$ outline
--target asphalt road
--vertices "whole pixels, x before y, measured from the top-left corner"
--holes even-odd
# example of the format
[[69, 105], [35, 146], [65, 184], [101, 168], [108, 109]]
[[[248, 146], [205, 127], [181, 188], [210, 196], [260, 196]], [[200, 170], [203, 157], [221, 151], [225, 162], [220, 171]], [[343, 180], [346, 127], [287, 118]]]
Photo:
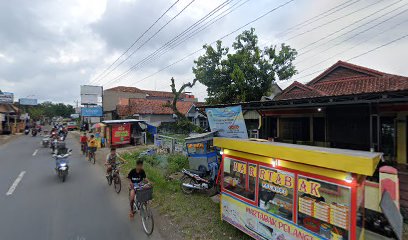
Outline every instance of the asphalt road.
[[134, 239], [140, 240], [149, 239], [162, 239], [156, 230], [150, 238], [143, 233], [139, 215], [132, 221], [128, 218], [128, 201], [125, 195], [116, 195], [112, 186], [108, 186], [102, 168], [87, 162], [79, 152], [79, 145], [70, 135], [67, 139], [67, 147], [72, 148], [74, 152], [70, 158], [70, 172], [67, 179], [64, 183], [59, 180], [54, 170], [55, 164], [49, 149], [40, 147], [41, 137], [21, 136], [12, 141], [0, 146], [0, 239], [11, 240], [31, 239], [52, 240]]

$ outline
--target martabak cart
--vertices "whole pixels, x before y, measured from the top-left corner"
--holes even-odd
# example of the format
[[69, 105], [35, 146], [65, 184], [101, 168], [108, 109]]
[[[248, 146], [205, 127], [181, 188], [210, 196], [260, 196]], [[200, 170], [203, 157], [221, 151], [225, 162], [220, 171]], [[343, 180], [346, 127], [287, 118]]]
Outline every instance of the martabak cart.
[[222, 187], [221, 198], [221, 214], [222, 220], [226, 221], [256, 239], [300, 239], [304, 240], [325, 239], [347, 240], [364, 239], [364, 184], [366, 176], [372, 176], [381, 157], [380, 153], [336, 149], [271, 142], [223, 138], [214, 138], [214, 145], [221, 148], [223, 153], [221, 171], [221, 183]]

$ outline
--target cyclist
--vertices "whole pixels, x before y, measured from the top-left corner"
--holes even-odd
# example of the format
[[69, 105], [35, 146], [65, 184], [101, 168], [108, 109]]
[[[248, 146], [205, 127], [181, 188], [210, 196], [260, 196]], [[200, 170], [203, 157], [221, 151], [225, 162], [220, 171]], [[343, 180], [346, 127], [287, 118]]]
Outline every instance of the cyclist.
[[114, 166], [114, 165], [118, 163], [118, 159], [122, 161], [119, 161], [123, 163], [126, 161], [116, 153], [116, 149], [115, 147], [111, 147], [110, 153], [106, 156], [106, 159], [105, 166], [107, 166], [106, 175], [106, 177], [109, 177], [111, 173], [112, 169]]
[[88, 147], [89, 153], [92, 153], [94, 158], [95, 158], [95, 162], [96, 160], [96, 153], [95, 155], [97, 148], [97, 142], [94, 136], [95, 135], [91, 135], [88, 141]]
[[136, 167], [130, 170], [127, 177], [129, 179], [130, 185], [130, 213], [129, 215], [132, 219], [134, 216], [134, 210], [133, 208], [135, 196], [135, 189], [137, 189], [138, 188], [140, 183], [144, 182], [145, 183], [149, 183], [149, 181], [146, 176], [146, 174], [143, 168], [143, 161], [139, 158], [136, 162]]
[[86, 134], [87, 133], [83, 133], [83, 136], [80, 137], [81, 149], [83, 152], [86, 152], [87, 148], [86, 150], [87, 146], [87, 139], [88, 141]]

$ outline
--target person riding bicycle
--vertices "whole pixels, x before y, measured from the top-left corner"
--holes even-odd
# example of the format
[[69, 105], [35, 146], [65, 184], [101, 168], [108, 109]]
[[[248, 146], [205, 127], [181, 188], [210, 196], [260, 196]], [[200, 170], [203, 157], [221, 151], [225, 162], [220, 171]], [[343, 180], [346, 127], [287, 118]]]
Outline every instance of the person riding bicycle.
[[105, 166], [107, 166], [106, 175], [107, 177], [110, 176], [112, 170], [115, 164], [116, 165], [118, 163], [117, 159], [121, 160], [120, 162], [124, 163], [125, 161], [124, 159], [119, 156], [116, 152], [116, 148], [115, 147], [111, 147], [111, 151], [110, 152], [107, 156], [106, 159]]
[[97, 149], [97, 142], [94, 136], [95, 135], [91, 135], [89, 140], [88, 141], [88, 147], [89, 153], [92, 153], [94, 158], [96, 157], [95, 154], [95, 153]]
[[145, 183], [149, 183], [149, 181], [143, 168], [143, 161], [139, 158], [136, 162], [136, 167], [130, 170], [127, 177], [129, 179], [130, 185], [130, 212], [129, 216], [134, 218], [134, 210], [133, 208], [135, 196], [135, 190], [139, 187], [142, 182]]
[[87, 138], [86, 133], [83, 133], [83, 136], [80, 137], [81, 149], [82, 150], [85, 152], [86, 152], [87, 142], [88, 139]]

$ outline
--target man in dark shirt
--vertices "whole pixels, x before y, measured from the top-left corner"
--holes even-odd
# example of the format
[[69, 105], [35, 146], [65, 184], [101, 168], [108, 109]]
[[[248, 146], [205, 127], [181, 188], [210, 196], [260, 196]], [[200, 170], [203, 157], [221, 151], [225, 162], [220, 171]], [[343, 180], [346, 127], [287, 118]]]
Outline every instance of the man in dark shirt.
[[136, 163], [136, 168], [131, 169], [127, 177], [129, 179], [130, 185], [130, 217], [134, 217], [134, 210], [133, 208], [135, 196], [135, 188], [139, 187], [139, 184], [143, 182], [148, 182], [148, 179], [146, 178], [146, 174], [143, 168], [143, 161], [139, 159]]

